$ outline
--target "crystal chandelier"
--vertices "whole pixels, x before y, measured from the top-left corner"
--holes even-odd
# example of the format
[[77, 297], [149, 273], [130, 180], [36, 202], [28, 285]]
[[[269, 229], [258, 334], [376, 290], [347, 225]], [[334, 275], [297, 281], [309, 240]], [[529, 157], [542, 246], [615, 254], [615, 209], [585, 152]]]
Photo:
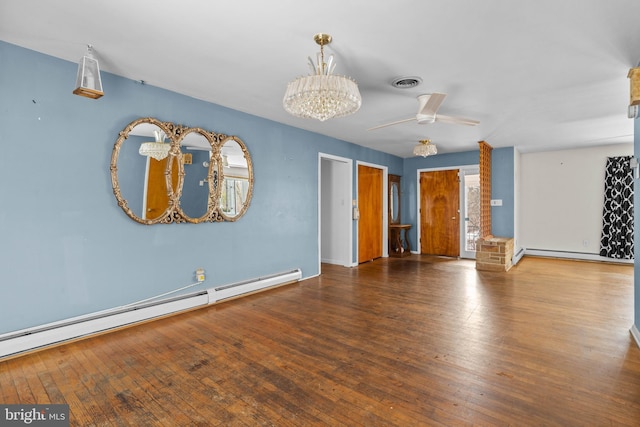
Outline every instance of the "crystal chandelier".
[[414, 147], [413, 154], [417, 156], [427, 157], [428, 156], [437, 154], [437, 149], [436, 145], [432, 144], [429, 139], [419, 140], [420, 143]]
[[142, 143], [139, 149], [139, 154], [145, 156], [151, 157], [159, 161], [167, 157], [170, 149], [170, 144], [164, 142], [165, 134], [161, 131], [154, 131], [155, 141], [151, 142], [146, 142]]
[[283, 99], [283, 105], [285, 110], [292, 115], [304, 118], [312, 118], [322, 121], [333, 118], [346, 116], [359, 110], [361, 103], [361, 96], [356, 82], [351, 78], [332, 74], [335, 66], [332, 54], [326, 63], [324, 57], [324, 45], [329, 44], [333, 38], [327, 34], [319, 33], [314, 36], [316, 43], [320, 45], [320, 51], [317, 55], [317, 64], [309, 56], [310, 75], [301, 77], [289, 83]]

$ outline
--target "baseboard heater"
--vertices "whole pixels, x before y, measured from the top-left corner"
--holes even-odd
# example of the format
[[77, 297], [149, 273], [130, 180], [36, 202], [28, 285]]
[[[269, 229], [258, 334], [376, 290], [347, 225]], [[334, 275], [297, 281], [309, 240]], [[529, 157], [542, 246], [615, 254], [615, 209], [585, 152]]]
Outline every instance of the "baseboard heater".
[[575, 260], [598, 261], [625, 264], [633, 264], [634, 260], [610, 258], [604, 257], [598, 254], [579, 252], [563, 251], [559, 251], [543, 249], [539, 249], [525, 248], [525, 255], [545, 257], [558, 258], [571, 259]]
[[0, 359], [8, 357], [14, 357], [24, 353], [105, 332], [130, 325], [212, 304], [258, 291], [299, 281], [303, 275], [300, 269], [290, 271], [266, 276], [254, 279], [221, 286], [178, 296], [131, 306], [125, 306], [84, 315], [0, 335]]
[[512, 265], [517, 265], [517, 264], [522, 258], [525, 254], [525, 248], [521, 248], [513, 255], [512, 260]]

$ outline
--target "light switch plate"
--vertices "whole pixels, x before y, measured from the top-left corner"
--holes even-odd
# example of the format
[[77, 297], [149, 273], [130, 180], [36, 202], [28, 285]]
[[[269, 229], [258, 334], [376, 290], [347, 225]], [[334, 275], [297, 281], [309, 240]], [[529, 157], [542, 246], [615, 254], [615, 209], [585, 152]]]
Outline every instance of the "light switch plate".
[[502, 199], [492, 199], [490, 202], [491, 206], [502, 206]]

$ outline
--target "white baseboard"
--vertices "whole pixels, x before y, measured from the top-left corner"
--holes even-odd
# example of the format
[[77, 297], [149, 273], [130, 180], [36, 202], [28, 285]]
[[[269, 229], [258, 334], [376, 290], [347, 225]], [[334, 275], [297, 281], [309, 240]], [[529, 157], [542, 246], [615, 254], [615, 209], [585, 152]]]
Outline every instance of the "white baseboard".
[[637, 328], [635, 324], [631, 327], [630, 332], [635, 341], [637, 346], [640, 347], [640, 332]]
[[321, 258], [321, 263], [336, 265], [348, 267], [350, 267], [352, 263], [349, 261], [345, 263], [344, 260]]
[[290, 272], [280, 273], [251, 280], [199, 291], [193, 293], [155, 301], [128, 306], [124, 306], [92, 313], [0, 335], [0, 359], [17, 356], [24, 353], [105, 332], [115, 329], [209, 305], [246, 294], [252, 293], [299, 280], [302, 275], [301, 270], [297, 269]]

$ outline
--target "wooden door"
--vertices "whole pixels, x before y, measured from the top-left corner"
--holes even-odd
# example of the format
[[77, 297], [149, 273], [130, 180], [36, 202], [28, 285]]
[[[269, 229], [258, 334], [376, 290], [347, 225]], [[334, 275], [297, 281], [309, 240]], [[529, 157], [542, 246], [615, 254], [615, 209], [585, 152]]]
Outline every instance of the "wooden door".
[[459, 183], [458, 170], [442, 170], [444, 171], [424, 172], [420, 174], [421, 211], [420, 216], [421, 253], [425, 254], [458, 257], [460, 252]]
[[383, 174], [381, 169], [360, 165], [358, 165], [358, 206], [360, 214], [358, 225], [358, 263], [370, 261], [382, 256], [382, 249], [383, 185]]
[[[146, 219], [157, 219], [165, 212], [168, 207], [169, 200], [165, 175], [167, 166], [168, 159], [173, 157], [168, 157], [161, 160], [156, 160], [153, 158], [149, 158], [147, 186], [146, 211]], [[176, 162], [172, 168], [172, 181], [174, 192], [177, 187], [178, 169]]]

